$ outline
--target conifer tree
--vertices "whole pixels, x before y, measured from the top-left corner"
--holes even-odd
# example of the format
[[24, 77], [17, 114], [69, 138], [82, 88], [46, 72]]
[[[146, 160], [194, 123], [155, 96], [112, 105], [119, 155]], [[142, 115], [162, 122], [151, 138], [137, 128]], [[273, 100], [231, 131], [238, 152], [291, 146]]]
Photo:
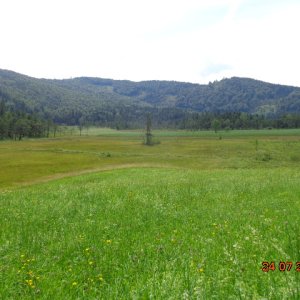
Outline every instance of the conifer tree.
[[147, 114], [146, 127], [145, 141], [145, 145], [153, 145], [151, 129], [152, 124], [151, 115], [149, 114]]

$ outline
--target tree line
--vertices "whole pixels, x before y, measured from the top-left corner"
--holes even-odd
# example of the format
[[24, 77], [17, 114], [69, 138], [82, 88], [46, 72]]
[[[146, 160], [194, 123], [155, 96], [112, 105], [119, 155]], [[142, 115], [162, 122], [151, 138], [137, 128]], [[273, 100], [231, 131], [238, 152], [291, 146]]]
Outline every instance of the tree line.
[[192, 113], [187, 115], [180, 126], [181, 129], [196, 130], [220, 130], [243, 129], [254, 129], [275, 128], [279, 129], [290, 128], [300, 128], [300, 114], [287, 114], [279, 116], [267, 117], [261, 114], [254, 114], [239, 112], [213, 113], [208, 112], [206, 113]]
[[49, 134], [50, 126], [51, 122], [47, 122], [41, 119], [35, 115], [28, 114], [21, 111], [13, 111], [6, 108], [5, 104], [2, 100], [0, 103], [0, 139], [9, 139], [20, 140], [24, 137], [40, 137], [47, 136], [47, 131]]
[[[261, 114], [255, 114], [240, 112], [225, 112], [221, 113], [211, 112], [197, 112], [185, 111], [174, 108], [153, 108], [141, 111], [137, 114], [130, 109], [118, 113], [117, 118], [113, 118], [108, 122], [102, 122], [96, 121], [97, 126], [105, 126], [117, 129], [135, 129], [144, 128], [146, 123], [147, 115], [150, 114], [152, 121], [152, 127], [158, 129], [158, 128], [192, 130], [229, 130], [252, 129], [259, 129], [272, 128], [277, 129], [300, 128], [300, 114], [288, 114], [272, 116], [272, 117]], [[90, 119], [89, 124], [95, 124]]]
[[[70, 112], [70, 118], [65, 118], [66, 124], [73, 125], [77, 125], [81, 128], [88, 126], [94, 126], [114, 128], [118, 130], [129, 129], [139, 129], [145, 127], [147, 115], [151, 115], [153, 129], [154, 128], [184, 129], [187, 130], [216, 130], [245, 129], [280, 128], [300, 128], [300, 114], [292, 113], [281, 115], [277, 115], [267, 116], [263, 114], [254, 114], [242, 112], [197, 112], [175, 108], [167, 108], [151, 107], [143, 108], [136, 106], [130, 106], [126, 107], [108, 107], [97, 110], [94, 110], [92, 114], [80, 112]], [[56, 122], [61, 124], [63, 119], [61, 119]], [[71, 120], [73, 122], [67, 122]]]
[[99, 110], [94, 110], [93, 113], [85, 113], [81, 111], [71, 110], [69, 113], [70, 118], [55, 120], [51, 114], [47, 114], [47, 120], [32, 112], [32, 114], [17, 110], [5, 105], [5, 101], [0, 101], [0, 139], [9, 139], [20, 140], [25, 137], [54, 137], [62, 131], [63, 125], [70, 125], [77, 126], [80, 132], [85, 128], [92, 126], [107, 127], [119, 130], [126, 129], [136, 129], [145, 128], [147, 116], [151, 115], [152, 128], [180, 129], [187, 130], [212, 130], [216, 131], [221, 130], [248, 129], [281, 128], [300, 128], [300, 114], [287, 114], [280, 116], [269, 117], [262, 114], [253, 114], [242, 112], [226, 112], [222, 113], [202, 112], [195, 112], [174, 108], [144, 108], [133, 106], [115, 108], [109, 107]]

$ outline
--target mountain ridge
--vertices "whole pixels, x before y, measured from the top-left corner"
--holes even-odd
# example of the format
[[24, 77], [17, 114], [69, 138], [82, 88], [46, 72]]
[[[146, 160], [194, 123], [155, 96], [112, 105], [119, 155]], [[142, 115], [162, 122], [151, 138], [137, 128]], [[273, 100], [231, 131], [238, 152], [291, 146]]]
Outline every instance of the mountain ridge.
[[80, 123], [84, 118], [91, 123], [103, 125], [112, 123], [118, 119], [133, 123], [141, 121], [143, 115], [148, 112], [155, 114], [162, 112], [172, 118], [181, 118], [186, 112], [197, 113], [216, 113], [237, 112], [273, 116], [291, 113], [300, 113], [300, 88], [298, 87], [270, 83], [250, 78], [234, 77], [203, 84], [175, 81], [162, 81], [156, 80], [142, 81], [118, 80], [86, 76], [69, 79], [55, 79], [35, 78], [12, 71], [0, 69], [0, 101], [4, 101], [9, 108], [37, 114], [43, 118], [51, 119], [55, 122], [72, 125]]

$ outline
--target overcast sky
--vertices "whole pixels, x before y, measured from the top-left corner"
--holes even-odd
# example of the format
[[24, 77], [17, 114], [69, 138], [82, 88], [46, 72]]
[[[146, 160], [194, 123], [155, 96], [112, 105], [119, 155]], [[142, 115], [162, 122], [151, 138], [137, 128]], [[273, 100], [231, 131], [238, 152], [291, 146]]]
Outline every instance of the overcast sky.
[[300, 0], [25, 0], [0, 0], [0, 68], [11, 70], [35, 77], [52, 78], [64, 78], [88, 76], [139, 81], [144, 80], [171, 80], [203, 83], [233, 76], [249, 77], [270, 82], [300, 86]]

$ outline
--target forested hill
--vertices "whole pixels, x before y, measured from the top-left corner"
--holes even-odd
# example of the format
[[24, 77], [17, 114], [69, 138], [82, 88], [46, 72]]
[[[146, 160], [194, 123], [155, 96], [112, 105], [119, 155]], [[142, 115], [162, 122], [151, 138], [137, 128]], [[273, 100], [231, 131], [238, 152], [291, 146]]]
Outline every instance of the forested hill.
[[300, 88], [296, 87], [272, 84], [252, 79], [235, 77], [203, 85], [171, 81], [151, 81], [137, 82], [85, 77], [60, 80], [38, 79], [19, 74], [11, 71], [0, 69], [0, 101], [4, 102], [8, 109], [33, 113], [44, 119], [50, 119], [57, 123], [78, 124], [83, 121], [107, 126], [114, 125], [118, 122], [122, 124], [127, 123], [139, 125], [142, 121], [146, 112], [150, 112], [162, 122], [176, 122], [184, 117], [187, 112], [212, 112], [216, 113], [229, 112], [243, 112], [251, 114], [280, 115], [291, 113], [300, 113]]

